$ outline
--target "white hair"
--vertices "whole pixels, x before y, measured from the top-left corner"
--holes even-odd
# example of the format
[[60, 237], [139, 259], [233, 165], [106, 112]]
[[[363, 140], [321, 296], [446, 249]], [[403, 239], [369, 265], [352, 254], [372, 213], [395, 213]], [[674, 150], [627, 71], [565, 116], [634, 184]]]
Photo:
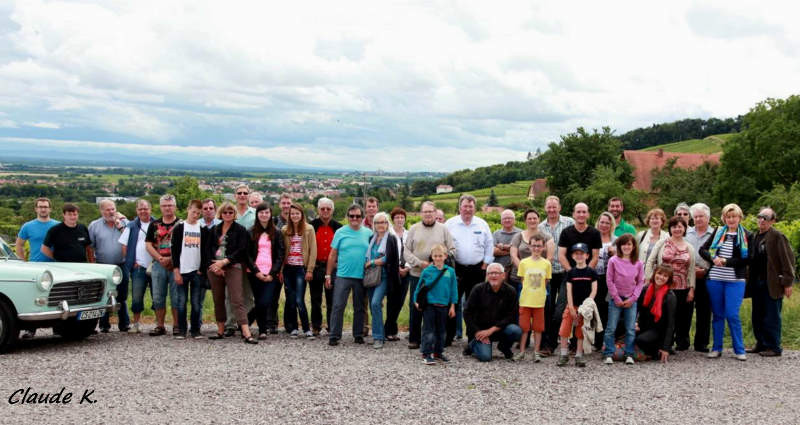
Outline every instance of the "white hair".
[[492, 262], [487, 266], [486, 271], [488, 273], [490, 268], [494, 267], [499, 268], [501, 272], [504, 272], [505, 270], [504, 266], [501, 264], [497, 262]]
[[389, 215], [385, 212], [381, 211], [381, 212], [376, 213], [372, 220], [373, 225], [375, 221], [380, 218], [385, 219], [390, 229], [392, 221]]
[[691, 215], [694, 216], [695, 212], [699, 211], [704, 213], [707, 218], [711, 218], [711, 213], [710, 209], [706, 204], [702, 203], [696, 203], [689, 207], [689, 208]]
[[331, 199], [326, 197], [323, 197], [318, 200], [317, 204], [317, 208], [319, 208], [323, 206], [324, 205], [328, 205], [331, 209], [333, 212], [334, 208], [334, 203]]

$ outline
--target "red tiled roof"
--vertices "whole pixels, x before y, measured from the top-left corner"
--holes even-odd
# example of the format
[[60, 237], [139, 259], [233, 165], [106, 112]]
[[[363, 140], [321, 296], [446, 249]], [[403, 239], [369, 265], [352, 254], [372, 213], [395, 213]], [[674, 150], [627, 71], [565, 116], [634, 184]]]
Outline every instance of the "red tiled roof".
[[652, 170], [663, 168], [669, 159], [673, 158], [677, 158], [676, 167], [691, 169], [699, 166], [706, 162], [716, 164], [720, 163], [720, 154], [674, 153], [676, 152], [650, 151], [626, 150], [622, 153], [624, 158], [633, 168], [634, 179], [633, 188], [647, 192], [651, 192], [652, 176]]

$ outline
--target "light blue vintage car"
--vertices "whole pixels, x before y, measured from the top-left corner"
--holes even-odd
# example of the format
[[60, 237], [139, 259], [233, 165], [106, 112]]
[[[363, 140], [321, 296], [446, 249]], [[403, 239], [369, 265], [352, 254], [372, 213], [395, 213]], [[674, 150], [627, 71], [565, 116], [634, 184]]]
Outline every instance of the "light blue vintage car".
[[41, 263], [20, 261], [7, 244], [0, 237], [0, 354], [15, 347], [20, 331], [52, 327], [55, 333], [69, 339], [82, 339], [92, 334], [100, 317], [106, 312], [118, 310], [116, 286], [122, 281], [122, 273], [119, 267], [111, 265], [76, 263]]

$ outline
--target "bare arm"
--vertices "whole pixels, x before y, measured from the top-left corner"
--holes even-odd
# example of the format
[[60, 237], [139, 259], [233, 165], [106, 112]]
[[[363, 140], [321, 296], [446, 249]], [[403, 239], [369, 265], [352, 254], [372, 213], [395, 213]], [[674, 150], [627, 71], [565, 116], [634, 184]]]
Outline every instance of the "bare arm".
[[15, 252], [18, 258], [22, 259], [23, 260], [27, 260], [27, 259], [24, 255], [24, 245], [26, 241], [26, 240], [23, 239], [18, 237], [16, 238], [15, 247]]
[[146, 242], [146, 249], [148, 253], [154, 259], [158, 261], [161, 257], [161, 256], [158, 252], [154, 247], [152, 242]]
[[555, 253], [555, 244], [552, 238], [546, 242], [546, 258], [548, 261], [552, 261], [554, 257]]
[[561, 264], [565, 271], [567, 271], [571, 270], [571, 266], [568, 261], [567, 258], [566, 254], [567, 250], [565, 247], [558, 247], [558, 259], [560, 264]]
[[589, 264], [589, 268], [595, 269], [597, 265], [599, 258], [599, 249], [592, 249], [592, 259]]
[[53, 252], [51, 248], [43, 244], [40, 249], [41, 252], [46, 256], [51, 259], [55, 259], [54, 258]]

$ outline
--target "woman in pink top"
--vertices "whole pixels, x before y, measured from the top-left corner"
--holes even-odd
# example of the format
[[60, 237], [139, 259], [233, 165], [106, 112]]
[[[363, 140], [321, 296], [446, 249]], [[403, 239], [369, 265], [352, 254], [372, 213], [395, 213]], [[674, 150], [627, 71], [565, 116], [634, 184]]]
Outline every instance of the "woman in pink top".
[[605, 364], [613, 364], [612, 356], [615, 350], [615, 335], [620, 314], [624, 315], [625, 335], [625, 348], [626, 364], [633, 364], [634, 353], [635, 327], [637, 308], [637, 302], [643, 286], [644, 274], [642, 263], [638, 259], [637, 245], [634, 236], [626, 233], [615, 240], [615, 255], [609, 259], [606, 271], [606, 282], [609, 295], [611, 299], [608, 304], [608, 320], [604, 337], [604, 348], [603, 352]]
[[694, 296], [696, 275], [694, 271], [695, 265], [694, 247], [684, 239], [688, 226], [682, 217], [674, 216], [669, 220], [668, 225], [670, 235], [668, 239], [657, 243], [647, 261], [645, 273], [648, 280], [657, 265], [664, 264], [671, 266], [673, 270], [673, 283], [671, 288], [677, 299], [677, 305], [675, 319], [675, 332], [674, 339], [677, 351], [687, 350], [690, 344], [689, 335], [694, 305]]
[[272, 308], [278, 308], [272, 302], [277, 280], [283, 261], [284, 249], [282, 232], [274, 226], [272, 218], [270, 207], [265, 201], [256, 206], [256, 220], [253, 226], [249, 231], [250, 235], [250, 241], [248, 247], [248, 267], [250, 272], [249, 279], [255, 300], [254, 314], [259, 328], [259, 335], [258, 339], [262, 340], [267, 338], [267, 313]]

